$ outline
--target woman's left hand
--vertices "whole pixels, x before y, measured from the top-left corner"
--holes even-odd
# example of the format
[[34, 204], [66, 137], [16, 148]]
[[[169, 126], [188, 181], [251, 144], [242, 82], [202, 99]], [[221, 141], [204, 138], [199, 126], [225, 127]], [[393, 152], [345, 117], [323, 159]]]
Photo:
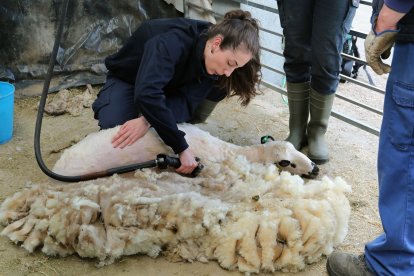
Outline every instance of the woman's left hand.
[[142, 115], [138, 118], [130, 120], [123, 124], [117, 134], [112, 138], [111, 142], [114, 148], [120, 147], [121, 149], [127, 146], [132, 144], [145, 135], [150, 127], [150, 125], [144, 117]]
[[177, 170], [176, 168], [176, 172], [183, 174], [191, 174], [196, 167], [197, 167], [198, 163], [195, 159], [195, 157], [192, 151], [188, 148], [179, 154], [179, 158], [181, 163], [181, 165]]

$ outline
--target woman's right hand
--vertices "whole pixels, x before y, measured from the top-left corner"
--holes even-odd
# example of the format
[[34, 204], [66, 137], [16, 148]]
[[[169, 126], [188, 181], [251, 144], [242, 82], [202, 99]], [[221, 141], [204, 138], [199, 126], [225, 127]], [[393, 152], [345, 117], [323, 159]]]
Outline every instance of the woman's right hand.
[[150, 127], [150, 125], [144, 117], [143, 115], [138, 118], [130, 120], [123, 124], [119, 130], [112, 139], [111, 142], [114, 148], [118, 147], [122, 149], [123, 148], [134, 143], [139, 139], [145, 135]]
[[183, 174], [191, 174], [196, 167], [197, 167], [198, 163], [195, 159], [195, 157], [191, 150], [188, 148], [179, 154], [179, 158], [181, 163], [181, 165], [177, 170], [176, 168], [176, 172]]

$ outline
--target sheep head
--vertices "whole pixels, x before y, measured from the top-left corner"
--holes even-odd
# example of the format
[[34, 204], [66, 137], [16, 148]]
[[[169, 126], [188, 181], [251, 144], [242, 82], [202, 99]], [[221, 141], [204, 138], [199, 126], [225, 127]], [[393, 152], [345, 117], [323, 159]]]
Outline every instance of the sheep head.
[[274, 163], [277, 167], [290, 173], [299, 175], [306, 178], [314, 178], [319, 174], [319, 169], [317, 165], [313, 162], [305, 155], [301, 152], [295, 149], [293, 145], [286, 141], [271, 141], [263, 145], [266, 162], [270, 162]]

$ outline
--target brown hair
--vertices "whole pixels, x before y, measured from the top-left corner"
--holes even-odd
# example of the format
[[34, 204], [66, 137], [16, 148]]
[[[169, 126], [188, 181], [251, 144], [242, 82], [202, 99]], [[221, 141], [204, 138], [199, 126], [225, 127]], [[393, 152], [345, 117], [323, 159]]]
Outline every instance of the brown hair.
[[254, 96], [259, 94], [256, 90], [256, 84], [260, 81], [261, 77], [260, 48], [258, 23], [256, 19], [252, 18], [250, 12], [239, 10], [233, 10], [225, 14], [223, 21], [210, 27], [207, 34], [209, 39], [222, 34], [223, 39], [220, 45], [220, 49], [232, 49], [234, 50], [241, 47], [246, 49], [252, 54], [252, 58], [245, 66], [235, 69], [229, 77], [223, 76], [219, 76], [219, 87], [227, 90], [228, 96], [239, 96], [242, 105], [246, 106]]

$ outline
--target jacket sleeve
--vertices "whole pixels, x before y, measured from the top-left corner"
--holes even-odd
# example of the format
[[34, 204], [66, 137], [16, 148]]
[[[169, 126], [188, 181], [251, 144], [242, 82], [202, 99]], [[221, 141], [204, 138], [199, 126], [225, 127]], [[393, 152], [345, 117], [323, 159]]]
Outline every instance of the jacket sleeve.
[[398, 12], [403, 13], [407, 13], [412, 9], [414, 5], [414, 1], [412, 0], [384, 0], [385, 4], [390, 8]]
[[192, 91], [183, 91], [167, 98], [167, 105], [174, 114], [176, 121], [180, 123], [185, 122], [191, 120], [194, 113], [197, 108], [203, 101], [205, 99], [215, 102], [219, 102], [224, 99], [227, 95], [226, 91], [214, 85], [214, 80], [205, 78], [200, 84], [199, 82], [193, 90], [192, 87], [184, 87], [181, 89], [190, 90]]
[[372, 12], [370, 20], [372, 26], [374, 26], [375, 23], [378, 16], [379, 12], [381, 9], [384, 3], [384, 0], [373, 0], [372, 3]]
[[175, 119], [177, 123], [181, 123], [186, 122], [190, 120], [195, 109], [202, 101], [205, 97], [200, 97], [193, 93], [194, 94], [188, 93], [184, 94], [178, 94], [168, 97], [166, 103], [168, 108], [173, 112]]
[[176, 123], [176, 119], [171, 108], [186, 109], [185, 101], [181, 100], [179, 104], [172, 106], [168, 106], [165, 94], [163, 89], [174, 76], [175, 66], [188, 52], [188, 47], [191, 47], [192, 40], [184, 34], [177, 30], [166, 33], [152, 38], [146, 43], [140, 66], [136, 78], [134, 99], [137, 106], [147, 120], [157, 132], [163, 141], [174, 150], [177, 154], [189, 147], [184, 137], [185, 133], [179, 130]]

